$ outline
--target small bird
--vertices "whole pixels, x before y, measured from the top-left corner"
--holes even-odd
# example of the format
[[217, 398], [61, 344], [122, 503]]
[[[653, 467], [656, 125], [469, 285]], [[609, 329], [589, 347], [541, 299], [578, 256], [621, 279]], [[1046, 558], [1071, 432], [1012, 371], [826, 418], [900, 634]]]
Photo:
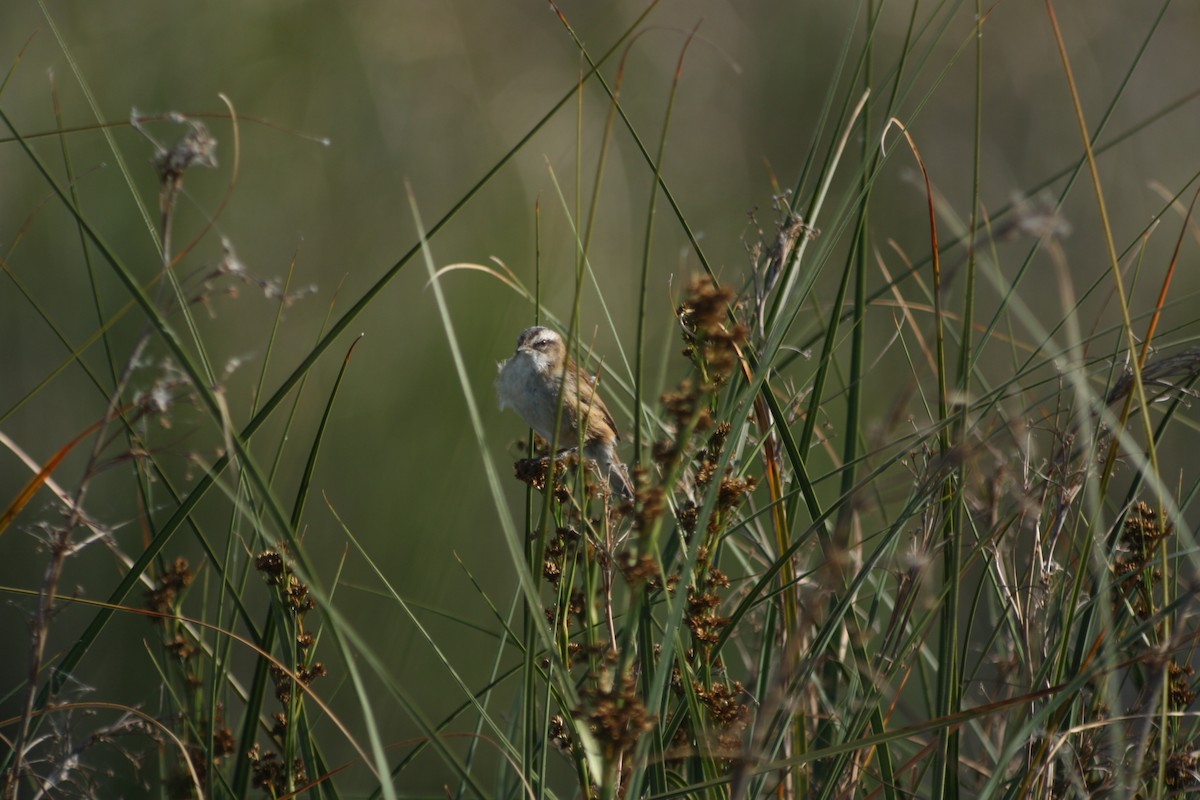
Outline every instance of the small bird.
[[[581, 371], [568, 354], [565, 342], [559, 334], [545, 327], [535, 326], [526, 329], [518, 336], [515, 355], [500, 364], [495, 384], [500, 409], [511, 408], [542, 438], [568, 451], [581, 440], [579, 432], [583, 427], [583, 455], [594, 462], [601, 477], [606, 479], [612, 491], [629, 500], [634, 496], [628, 470], [616, 455], [615, 446], [620, 437], [612, 416], [597, 393], [592, 378]], [[554, 429], [556, 417], [560, 420], [557, 436]], [[561, 416], [556, 412], [561, 398]]]

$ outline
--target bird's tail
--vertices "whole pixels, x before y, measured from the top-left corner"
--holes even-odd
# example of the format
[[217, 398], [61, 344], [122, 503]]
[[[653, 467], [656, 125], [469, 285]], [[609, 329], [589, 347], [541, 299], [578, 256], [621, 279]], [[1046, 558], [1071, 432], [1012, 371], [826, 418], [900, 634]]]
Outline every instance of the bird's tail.
[[627, 468], [613, 452], [611, 445], [594, 448], [594, 452], [584, 453], [594, 460], [597, 470], [602, 478], [606, 480], [613, 494], [627, 500], [633, 500], [633, 485]]
[[633, 500], [633, 488], [631, 479], [627, 468], [621, 461], [617, 460], [610, 463], [608, 469], [608, 479], [611, 491], [622, 497], [625, 500]]

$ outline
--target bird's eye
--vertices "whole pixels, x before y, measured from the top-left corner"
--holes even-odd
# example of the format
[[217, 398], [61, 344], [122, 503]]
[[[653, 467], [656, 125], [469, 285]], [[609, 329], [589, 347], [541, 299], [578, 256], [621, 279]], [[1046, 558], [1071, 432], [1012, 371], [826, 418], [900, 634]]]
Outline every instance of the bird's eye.
[[533, 345], [535, 349], [542, 350], [546, 349], [550, 343], [550, 339], [539, 339]]

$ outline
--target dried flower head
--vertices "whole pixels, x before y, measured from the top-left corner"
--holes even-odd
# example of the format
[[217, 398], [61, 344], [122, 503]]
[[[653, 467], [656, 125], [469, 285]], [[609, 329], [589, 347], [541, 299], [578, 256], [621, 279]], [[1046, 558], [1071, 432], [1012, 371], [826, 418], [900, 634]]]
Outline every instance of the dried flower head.
[[187, 134], [170, 150], [160, 149], [153, 161], [161, 181], [165, 184], [178, 185], [184, 172], [192, 166], [200, 166], [213, 169], [217, 166], [216, 151], [217, 141], [211, 135], [202, 121], [181, 118], [177, 121], [185, 123], [188, 127]]
[[194, 576], [189, 567], [189, 563], [187, 559], [179, 557], [168, 567], [166, 571], [156, 577], [153, 588], [146, 590], [145, 599], [146, 608], [156, 613], [170, 615], [176, 613], [176, 604], [181, 592], [192, 583]]

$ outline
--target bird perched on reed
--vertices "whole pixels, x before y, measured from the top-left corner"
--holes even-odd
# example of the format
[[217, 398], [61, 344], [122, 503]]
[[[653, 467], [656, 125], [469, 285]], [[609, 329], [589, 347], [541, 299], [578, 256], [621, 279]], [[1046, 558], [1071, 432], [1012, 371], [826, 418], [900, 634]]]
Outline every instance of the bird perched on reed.
[[615, 447], [620, 438], [614, 419], [599, 396], [593, 378], [582, 371], [569, 356], [565, 342], [559, 334], [545, 327], [535, 326], [526, 329], [518, 336], [515, 355], [500, 364], [495, 384], [500, 409], [511, 408], [542, 438], [565, 450], [577, 448], [582, 428], [583, 455], [591, 461], [612, 492], [626, 499], [632, 499], [633, 493], [628, 470], [616, 454]]

